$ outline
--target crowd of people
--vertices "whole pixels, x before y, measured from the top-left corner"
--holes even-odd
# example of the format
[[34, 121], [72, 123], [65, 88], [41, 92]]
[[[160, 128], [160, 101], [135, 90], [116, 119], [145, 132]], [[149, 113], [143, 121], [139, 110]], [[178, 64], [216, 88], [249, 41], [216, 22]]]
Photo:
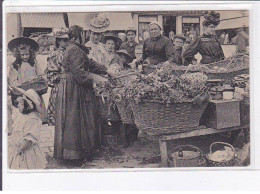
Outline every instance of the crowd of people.
[[[10, 135], [9, 168], [14, 169], [29, 169], [42, 168], [46, 167], [46, 161], [41, 150], [38, 145], [40, 123], [47, 123], [55, 128], [54, 158], [63, 160], [76, 161], [80, 162], [91, 159], [95, 150], [100, 146], [101, 119], [99, 117], [95, 94], [93, 90], [93, 81], [91, 74], [116, 77], [116, 70], [112, 67], [115, 63], [121, 69], [134, 69], [142, 72], [145, 66], [149, 67], [164, 64], [187, 65], [196, 63], [194, 56], [199, 52], [202, 56], [201, 63], [210, 63], [218, 61], [224, 58], [224, 54], [221, 45], [215, 36], [215, 28], [219, 23], [219, 13], [209, 12], [205, 17], [203, 24], [203, 35], [192, 40], [182, 35], [174, 35], [171, 39], [161, 34], [162, 28], [158, 22], [151, 22], [148, 29], [149, 37], [144, 40], [143, 44], [136, 42], [136, 30], [133, 26], [125, 30], [125, 34], [117, 35], [110, 32], [106, 32], [109, 25], [108, 19], [104, 15], [99, 15], [90, 21], [90, 41], [83, 43], [83, 28], [77, 25], [71, 26], [67, 32], [55, 32], [55, 50], [48, 56], [46, 72], [51, 91], [48, 106], [46, 110], [43, 98], [32, 89], [26, 91], [18, 87], [23, 83], [38, 76], [38, 64], [36, 60], [36, 54], [39, 48], [38, 43], [29, 38], [21, 37], [11, 40], [8, 45], [8, 49], [13, 52], [16, 59], [11, 65], [10, 73], [8, 79], [12, 107], [13, 129]], [[135, 136], [137, 129], [133, 129]]]

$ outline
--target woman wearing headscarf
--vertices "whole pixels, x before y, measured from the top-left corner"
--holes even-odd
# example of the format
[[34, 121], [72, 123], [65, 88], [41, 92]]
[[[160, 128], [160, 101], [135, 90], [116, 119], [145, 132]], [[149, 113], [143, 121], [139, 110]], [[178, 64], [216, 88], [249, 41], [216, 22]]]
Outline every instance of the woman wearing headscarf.
[[184, 53], [183, 56], [184, 59], [186, 64], [191, 64], [194, 57], [199, 52], [202, 56], [201, 64], [208, 64], [214, 62], [221, 61], [219, 60], [224, 59], [224, 54], [221, 45], [215, 36], [215, 30], [216, 26], [220, 23], [220, 14], [213, 11], [212, 11], [208, 13], [207, 13], [203, 22], [203, 35], [199, 37], [196, 38], [189, 46]]
[[99, 114], [95, 104], [95, 99], [92, 80], [89, 75], [89, 72], [100, 74], [107, 74], [114, 76], [115, 73], [104, 66], [99, 64], [88, 58], [85, 48], [82, 44], [82, 39], [81, 34], [83, 30], [82, 27], [76, 25], [69, 28], [68, 34], [69, 38], [69, 44], [64, 53], [63, 67], [65, 72], [59, 84], [58, 93], [56, 100], [56, 119], [55, 132], [54, 155], [55, 158], [68, 160], [71, 161], [76, 161], [81, 163], [83, 158], [91, 159], [93, 150], [99, 146], [99, 137], [97, 127], [98, 118], [94, 115]]
[[149, 23], [149, 29], [150, 37], [148, 38], [144, 41], [143, 50], [143, 59], [150, 62], [148, 63], [152, 65], [156, 65], [159, 63], [163, 63], [165, 62], [170, 63], [172, 62], [174, 58], [174, 54], [173, 45], [170, 39], [162, 35], [161, 34], [161, 28], [160, 24], [156, 21]]

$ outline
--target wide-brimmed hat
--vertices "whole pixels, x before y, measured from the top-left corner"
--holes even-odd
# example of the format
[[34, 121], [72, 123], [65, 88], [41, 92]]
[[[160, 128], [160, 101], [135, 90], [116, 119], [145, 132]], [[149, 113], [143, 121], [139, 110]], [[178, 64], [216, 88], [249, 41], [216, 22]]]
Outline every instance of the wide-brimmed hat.
[[100, 15], [96, 15], [98, 16], [90, 20], [89, 25], [89, 29], [94, 32], [100, 33], [105, 32], [110, 24], [110, 22], [108, 18], [104, 15], [102, 14], [98, 14]]
[[129, 27], [125, 30], [125, 34], [126, 34], [130, 31], [134, 32], [136, 35], [136, 31], [135, 27], [131, 27], [133, 26]]
[[176, 35], [174, 37], [175, 40], [177, 38], [182, 40], [185, 41], [186, 39], [187, 38], [180, 34]]
[[123, 49], [116, 52], [116, 54], [120, 55], [124, 55], [125, 56], [127, 61], [125, 62], [127, 63], [131, 63], [133, 60], [132, 56], [128, 54], [129, 53], [125, 50]]
[[[20, 88], [16, 87], [12, 88], [17, 91], [15, 93], [19, 94], [23, 94], [24, 95], [34, 103], [36, 108], [36, 111], [40, 113], [41, 114], [45, 113], [44, 112], [44, 110], [41, 105], [42, 103], [41, 99], [35, 90], [31, 89], [30, 89], [26, 91]], [[30, 106], [30, 103], [29, 104]]]
[[8, 49], [12, 52], [13, 52], [15, 47], [18, 45], [23, 44], [30, 45], [30, 46], [34, 51], [38, 51], [39, 47], [38, 43], [34, 40], [30, 38], [26, 37], [19, 37], [17, 38], [16, 38], [12, 40], [8, 43]]
[[115, 41], [117, 45], [118, 44], [121, 44], [122, 42], [122, 41], [119, 37], [112, 33], [108, 33], [104, 35], [103, 40], [104, 44], [107, 40], [111, 39]]

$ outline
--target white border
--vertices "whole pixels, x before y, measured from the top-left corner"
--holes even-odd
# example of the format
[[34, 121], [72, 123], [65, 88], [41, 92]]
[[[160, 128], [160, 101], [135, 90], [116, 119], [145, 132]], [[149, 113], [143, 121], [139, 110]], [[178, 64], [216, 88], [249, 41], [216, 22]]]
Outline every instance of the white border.
[[[232, 174], [238, 174], [249, 170], [256, 173], [252, 170], [260, 167], [260, 161], [256, 154], [259, 153], [259, 142], [255, 141], [259, 136], [259, 132], [255, 128], [257, 122], [260, 122], [256, 119], [252, 120], [254, 116], [260, 116], [259, 113], [256, 113], [254, 107], [260, 103], [251, 99], [251, 105], [254, 104], [251, 108], [251, 163], [250, 167], [224, 168], [225, 170], [218, 168], [198, 168], [194, 169], [188, 168], [183, 169], [177, 168], [172, 169], [168, 168], [146, 169], [142, 168], [128, 169], [94, 169], [40, 170], [28, 173], [28, 171], [11, 171], [7, 169], [7, 137], [5, 130], [7, 123], [7, 115], [6, 106], [3, 106], [3, 189], [12, 189], [16, 187], [23, 189], [31, 189], [35, 188], [48, 189], [48, 187], [55, 189], [63, 187], [69, 189], [75, 188], [70, 184], [69, 180], [82, 180], [77, 188], [98, 188], [96, 183], [101, 183], [107, 187], [106, 181], [113, 184], [110, 177], [118, 179], [119, 184], [117, 188], [126, 189], [127, 183], [139, 182], [143, 183], [151, 177], [164, 177], [165, 183], [173, 178], [176, 183], [180, 181], [179, 176], [188, 182], [196, 182], [201, 178], [206, 177], [210, 174], [216, 176], [223, 173], [222, 182]], [[256, 74], [259, 70], [259, 65], [255, 62], [259, 60], [259, 54], [255, 54], [259, 49], [259, 45], [254, 43], [259, 42], [259, 25], [256, 24], [259, 17], [260, 6], [256, 3], [240, 2], [213, 2], [209, 3], [203, 2], [184, 2], [130, 2], [129, 1], [123, 2], [71, 2], [66, 1], [62, 2], [44, 1], [17, 1], [15, 2], [5, 1], [3, 11], [3, 36], [6, 37], [5, 26], [6, 26], [5, 13], [26, 12], [74, 12], [119, 11], [149, 11], [186, 10], [233, 10], [246, 9], [250, 10], [250, 73], [251, 85], [251, 96], [255, 97], [259, 92], [257, 87], [254, 87], [255, 83], [255, 78], [258, 78]], [[6, 90], [4, 90], [7, 85], [6, 80], [6, 65], [3, 67], [3, 105], [6, 105]], [[3, 64], [6, 64], [6, 39], [3, 37]], [[101, 180], [107, 180], [94, 182], [86, 185], [83, 180], [88, 179], [89, 183], [97, 177]], [[134, 179], [129, 180], [125, 183], [120, 180], [121, 175], [126, 178], [135, 177]], [[175, 188], [184, 189], [188, 189], [180, 182]], [[153, 183], [150, 187], [158, 187], [158, 183]], [[40, 183], [38, 178], [43, 177], [47, 177]], [[212, 183], [209, 185], [204, 185], [201, 189], [206, 186], [210, 187], [216, 184]], [[210, 179], [204, 179], [205, 183], [213, 180]], [[61, 180], [66, 181], [63, 183], [56, 180]], [[140, 180], [141, 176], [145, 179]], [[142, 185], [143, 189], [146, 186]]]

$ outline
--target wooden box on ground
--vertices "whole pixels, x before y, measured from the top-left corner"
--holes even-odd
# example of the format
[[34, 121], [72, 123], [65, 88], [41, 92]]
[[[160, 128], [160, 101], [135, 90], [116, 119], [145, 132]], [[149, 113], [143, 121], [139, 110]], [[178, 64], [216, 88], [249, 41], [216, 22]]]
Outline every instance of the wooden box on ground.
[[204, 113], [203, 118], [204, 121], [206, 126], [209, 127], [216, 129], [220, 129], [232, 127], [240, 126], [240, 109], [239, 107], [240, 101], [236, 100], [212, 100], [208, 105]]

